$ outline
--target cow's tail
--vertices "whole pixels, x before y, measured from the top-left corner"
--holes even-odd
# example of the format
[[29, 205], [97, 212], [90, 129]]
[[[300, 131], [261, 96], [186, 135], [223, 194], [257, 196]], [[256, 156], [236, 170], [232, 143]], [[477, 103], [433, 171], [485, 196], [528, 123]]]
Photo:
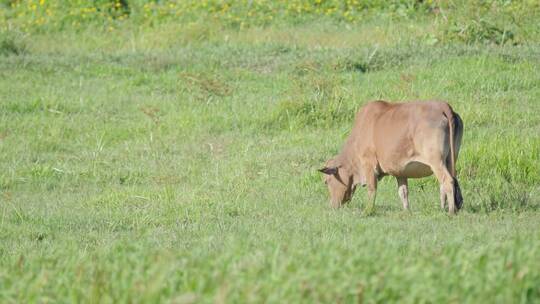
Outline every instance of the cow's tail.
[[457, 178], [456, 169], [457, 149], [456, 145], [460, 145], [463, 129], [463, 124], [459, 116], [456, 112], [455, 114], [449, 105], [444, 111], [444, 114], [447, 118], [449, 126], [449, 135], [450, 157], [450, 162], [449, 167], [450, 173], [453, 179], [455, 205], [458, 210], [462, 208], [463, 203], [463, 199], [460, 187]]

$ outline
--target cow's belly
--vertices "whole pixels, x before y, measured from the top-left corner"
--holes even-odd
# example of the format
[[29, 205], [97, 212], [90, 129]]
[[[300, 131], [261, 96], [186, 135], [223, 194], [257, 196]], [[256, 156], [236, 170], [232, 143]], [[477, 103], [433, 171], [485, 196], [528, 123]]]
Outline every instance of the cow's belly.
[[427, 165], [423, 163], [416, 161], [412, 161], [408, 163], [398, 172], [398, 176], [412, 178], [420, 178], [429, 176], [433, 174], [431, 168]]

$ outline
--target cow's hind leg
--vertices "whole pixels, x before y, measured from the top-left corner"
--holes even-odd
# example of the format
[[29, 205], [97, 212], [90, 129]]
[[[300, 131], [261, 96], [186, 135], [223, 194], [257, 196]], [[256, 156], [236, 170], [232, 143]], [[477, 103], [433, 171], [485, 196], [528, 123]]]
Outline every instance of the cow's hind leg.
[[445, 210], [446, 200], [446, 193], [445, 193], [443, 185], [441, 183], [440, 188], [440, 203], [441, 209]]
[[396, 178], [398, 185], [398, 192], [399, 196], [401, 199], [403, 206], [404, 209], [407, 210], [409, 209], [408, 192], [408, 187], [407, 178], [402, 177], [398, 177]]
[[448, 206], [448, 210], [450, 214], [455, 214], [456, 210], [454, 195], [454, 180], [448, 170], [443, 161], [439, 161], [435, 165], [431, 165], [432, 170], [438, 180], [440, 184], [441, 190], [441, 203], [443, 206], [444, 198], [445, 196], [447, 198]]

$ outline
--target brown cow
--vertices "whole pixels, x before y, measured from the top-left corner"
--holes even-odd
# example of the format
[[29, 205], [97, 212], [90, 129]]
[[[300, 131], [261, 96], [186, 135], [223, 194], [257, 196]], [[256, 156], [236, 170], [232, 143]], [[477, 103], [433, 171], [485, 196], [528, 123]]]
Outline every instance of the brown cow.
[[431, 101], [403, 103], [390, 103], [383, 101], [374, 101], [367, 104], [358, 111], [353, 128], [340, 154], [327, 161], [325, 168], [318, 170], [325, 173], [325, 182], [328, 186], [332, 207], [338, 207], [350, 200], [357, 185], [368, 186], [368, 194], [370, 201], [367, 211], [372, 212], [375, 202], [377, 181], [387, 174], [397, 178], [398, 192], [405, 210], [409, 208], [407, 179], [426, 177], [434, 173], [440, 184], [440, 198], [441, 208], [444, 208], [447, 199], [450, 215], [463, 206], [461, 192], [456, 176], [455, 167], [463, 132], [463, 123], [461, 119], [446, 102]]

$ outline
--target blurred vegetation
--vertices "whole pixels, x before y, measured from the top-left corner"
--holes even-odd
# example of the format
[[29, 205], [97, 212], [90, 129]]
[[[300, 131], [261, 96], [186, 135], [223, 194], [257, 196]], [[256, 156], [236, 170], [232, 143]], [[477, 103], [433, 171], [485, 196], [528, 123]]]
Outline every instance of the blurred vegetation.
[[146, 0], [102, 0], [92, 1], [76, 0], [72, 1], [50, 0], [1, 0], [0, 5], [0, 29], [7, 31], [14, 30], [25, 33], [71, 29], [76, 31], [94, 26], [110, 32], [126, 24], [145, 27], [150, 27], [169, 22], [183, 23], [198, 22], [213, 22], [217, 26], [241, 28], [274, 24], [298, 24], [322, 19], [340, 23], [353, 24], [381, 18], [392, 20], [401, 19], [425, 19], [432, 20], [437, 32], [431, 39], [433, 43], [456, 41], [472, 43], [504, 44], [508, 43], [519, 44], [538, 36], [540, 1], [532, 0], [517, 1], [503, 0], [458, 0], [448, 1], [426, 0], [372, 0], [368, 1], [352, 0], [341, 1], [335, 0], [294, 0], [290, 1], [256, 0], [168, 0], [164, 1]]

